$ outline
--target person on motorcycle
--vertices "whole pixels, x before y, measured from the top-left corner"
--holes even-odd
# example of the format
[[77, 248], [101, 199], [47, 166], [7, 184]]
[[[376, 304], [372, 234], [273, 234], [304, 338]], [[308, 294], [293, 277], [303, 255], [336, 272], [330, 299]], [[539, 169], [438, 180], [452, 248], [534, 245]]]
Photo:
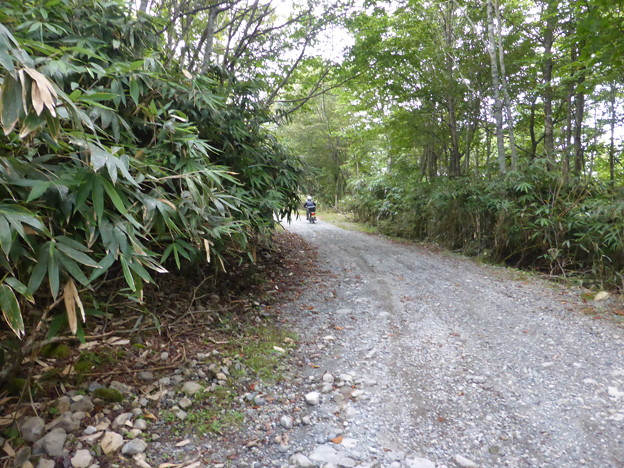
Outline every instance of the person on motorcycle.
[[308, 195], [307, 200], [304, 204], [304, 208], [306, 209], [306, 219], [309, 219], [310, 215], [310, 209], [311, 207], [314, 211], [316, 207], [316, 205], [311, 196], [309, 196]]

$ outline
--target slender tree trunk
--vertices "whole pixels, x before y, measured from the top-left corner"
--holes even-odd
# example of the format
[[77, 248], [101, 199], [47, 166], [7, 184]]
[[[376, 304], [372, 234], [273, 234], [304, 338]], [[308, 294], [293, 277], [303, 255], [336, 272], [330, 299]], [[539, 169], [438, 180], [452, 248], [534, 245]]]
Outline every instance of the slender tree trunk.
[[513, 118], [512, 105], [508, 90], [508, 84], [506, 74], [502, 40], [502, 22], [498, 0], [493, 4], [498, 25], [497, 31], [498, 60], [500, 68], [500, 75], [501, 85], [503, 93], [506, 112], [506, 121], [509, 138], [509, 142], [511, 158], [511, 170], [513, 171], [517, 170], [518, 158], [517, 149], [515, 143], [514, 122]]
[[201, 69], [201, 73], [206, 73], [210, 65], [214, 41], [215, 29], [217, 15], [218, 13], [217, 6], [213, 6], [209, 11], [209, 15], [205, 31], [205, 40], [203, 54], [204, 52]]
[[564, 146], [565, 148], [563, 157], [562, 172], [564, 179], [568, 178], [570, 170], [570, 162], [572, 158], [572, 145], [573, 123], [572, 125], [574, 111], [573, 108], [574, 83], [570, 82], [568, 85], [568, 91], [566, 97], [566, 106], [567, 110], [566, 115], [566, 125]]
[[149, 1], [150, 0], [141, 0], [139, 8], [140, 11], [144, 13], [147, 13], [147, 9]]
[[616, 116], [616, 91], [615, 86], [612, 82], [611, 86], [610, 105], [610, 138], [609, 155], [609, 159], [610, 181], [613, 183], [615, 180], [615, 141], [614, 134], [615, 136]]
[[494, 115], [496, 123], [496, 130], [498, 154], [498, 160], [499, 172], [503, 175], [506, 171], [506, 166], [504, 140], [502, 110], [502, 104], [500, 96], [500, 82], [498, 66], [496, 57], [494, 31], [493, 8], [493, 4], [492, 0], [487, 0], [488, 43], [488, 50], [490, 57], [494, 104]]
[[454, 49], [454, 28], [453, 24], [455, 9], [455, 2], [448, 2], [446, 13], [443, 18], [445, 48], [444, 52], [446, 69], [448, 83], [447, 88], [446, 103], [448, 114], [448, 122], [451, 140], [450, 144], [449, 165], [449, 175], [452, 177], [461, 175], [461, 153], [459, 147], [459, 140], [456, 105], [456, 98], [454, 94], [453, 85], [455, 81], [454, 77], [455, 73], [452, 52]]
[[544, 50], [543, 76], [544, 86], [543, 98], [544, 102], [544, 144], [545, 156], [550, 163], [554, 162], [554, 130], [552, 106], [553, 99], [552, 76], [553, 66], [552, 47], [554, 43], [554, 33], [557, 20], [556, 16], [557, 4], [557, 0], [548, 0], [546, 8], [546, 28], [544, 34], [543, 44]]
[[529, 130], [531, 142], [531, 148], [530, 152], [529, 157], [531, 161], [535, 159], [537, 154], [537, 150], [538, 142], [536, 136], [535, 129], [535, 125], [536, 103], [537, 97], [534, 95], [531, 101], [530, 113], [529, 126]]
[[[574, 166], [576, 175], [581, 176], [584, 172], [585, 158], [582, 138], [583, 136], [583, 122], [585, 110], [585, 94], [582, 88], [585, 78], [585, 71], [586, 67], [582, 66], [579, 71], [579, 76], [576, 83], [577, 84], [574, 98], [575, 112], [574, 139]], [[576, 61], [579, 51], [573, 46], [573, 60]]]

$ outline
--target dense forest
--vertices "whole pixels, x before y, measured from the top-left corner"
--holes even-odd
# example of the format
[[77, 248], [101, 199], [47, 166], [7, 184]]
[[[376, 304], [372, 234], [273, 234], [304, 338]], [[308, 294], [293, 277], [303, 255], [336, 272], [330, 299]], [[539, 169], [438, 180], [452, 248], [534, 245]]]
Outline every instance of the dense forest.
[[281, 131], [281, 135], [316, 171], [308, 189], [361, 220], [374, 224], [387, 234], [440, 243], [450, 248], [521, 267], [529, 267], [571, 278], [587, 284], [616, 287], [624, 286], [623, 111], [624, 9], [620, 2], [598, 1], [411, 1], [365, 2], [343, 21], [353, 41], [334, 79], [341, 87], [316, 98]]
[[101, 285], [114, 283], [116, 296], [140, 305], [145, 287], [169, 273], [215, 275], [243, 262], [254, 262], [257, 247], [270, 241], [277, 219], [290, 218], [308, 192], [393, 235], [435, 242], [472, 254], [615, 287], [624, 285], [624, 213], [622, 152], [624, 65], [624, 13], [619, 3], [605, 0], [564, 1], [542, 0], [447, 0], [274, 2], [243, 0], [3, 0], [0, 10], [0, 144], [4, 152], [0, 162], [0, 304], [6, 324], [22, 344], [4, 343], [7, 351], [22, 353], [66, 330], [82, 339], [89, 316], [102, 315]]

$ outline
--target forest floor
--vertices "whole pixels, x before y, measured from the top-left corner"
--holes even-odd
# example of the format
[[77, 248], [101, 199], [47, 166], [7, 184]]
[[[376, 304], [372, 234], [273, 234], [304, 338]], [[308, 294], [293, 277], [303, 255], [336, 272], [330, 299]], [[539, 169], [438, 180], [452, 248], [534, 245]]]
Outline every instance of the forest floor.
[[[29, 466], [15, 461], [30, 459], [34, 467], [116, 467], [345, 467], [442, 468], [465, 467], [623, 467], [624, 453], [624, 332], [620, 306], [611, 299], [595, 301], [585, 292], [511, 269], [483, 264], [438, 249], [394, 241], [379, 236], [340, 229], [320, 219], [314, 226], [300, 219], [289, 224], [273, 252], [261, 254], [259, 270], [244, 278], [256, 286], [229, 296], [225, 290], [199, 297], [197, 281], [168, 289], [161, 287], [154, 304], [168, 309], [174, 300], [182, 308], [163, 320], [161, 334], [149, 333], [137, 340], [104, 333], [78, 354], [98, 362], [78, 382], [54, 385], [54, 394], [31, 401], [0, 400], [1, 409], [20, 413], [21, 440], [5, 429], [0, 441], [6, 454], [0, 466]], [[125, 395], [122, 402], [106, 404], [97, 388], [115, 388]], [[24, 418], [35, 411], [46, 425], [37, 432], [35, 422], [23, 427]], [[69, 369], [59, 358], [56, 367]], [[51, 364], [42, 356], [37, 365]]]

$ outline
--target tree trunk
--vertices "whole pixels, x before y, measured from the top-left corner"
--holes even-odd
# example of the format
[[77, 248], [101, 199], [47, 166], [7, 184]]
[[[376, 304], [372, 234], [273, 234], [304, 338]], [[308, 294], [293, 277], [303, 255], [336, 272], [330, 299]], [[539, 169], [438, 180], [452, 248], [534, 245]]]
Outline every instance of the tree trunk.
[[459, 147], [459, 140], [456, 105], [456, 98], [454, 94], [453, 85], [455, 83], [454, 74], [454, 66], [452, 52], [455, 47], [453, 33], [454, 35], [453, 23], [455, 8], [455, 2], [448, 2], [446, 12], [442, 19], [443, 23], [445, 46], [444, 53], [447, 78], [447, 84], [446, 105], [448, 113], [448, 123], [451, 140], [450, 146], [449, 163], [449, 176], [453, 177], [461, 175], [461, 153]]
[[568, 178], [570, 170], [570, 162], [572, 158], [572, 142], [573, 126], [572, 122], [574, 113], [573, 108], [574, 82], [570, 82], [568, 85], [568, 91], [566, 97], [566, 125], [564, 147], [565, 148], [563, 156], [562, 173], [565, 180]]
[[580, 71], [579, 70], [580, 75], [577, 81], [577, 87], [574, 100], [575, 108], [574, 144], [574, 163], [575, 173], [580, 176], [584, 171], [585, 159], [583, 143], [582, 139], [583, 135], [583, 122], [585, 110], [585, 94], [582, 88], [582, 86], [585, 80], [585, 74], [584, 76], [585, 67], [582, 67]]
[[215, 31], [216, 20], [218, 12], [216, 5], [209, 10], [209, 15], [205, 30], [205, 37], [203, 61], [202, 60], [201, 72], [202, 74], [206, 73], [211, 62], [211, 57], [213, 48]]
[[506, 171], [506, 166], [504, 140], [502, 110], [502, 104], [500, 96], [500, 81], [497, 61], [496, 57], [494, 31], [493, 10], [493, 4], [492, 0], [487, 0], [488, 43], [488, 50], [490, 57], [494, 104], [494, 115], [496, 123], [496, 130], [498, 154], [498, 162], [499, 172], [503, 175]]
[[513, 171], [517, 170], [518, 156], [515, 141], [514, 125], [511, 101], [508, 90], [508, 85], [504, 59], [502, 39], [502, 22], [498, 0], [493, 4], [498, 25], [497, 31], [498, 60], [500, 68], [500, 77], [506, 112], [506, 121], [509, 138], [509, 142], [511, 157], [511, 170]]
[[615, 141], [614, 134], [615, 136], [616, 116], [616, 92], [615, 85], [611, 83], [610, 109], [611, 113], [610, 118], [610, 138], [609, 155], [609, 159], [610, 181], [613, 183], [615, 180]]
[[556, 16], [557, 4], [556, 0], [548, 0], [546, 8], [546, 28], [544, 32], [543, 46], [544, 50], [543, 76], [544, 88], [543, 96], [544, 104], [544, 145], [545, 155], [548, 161], [554, 162], [554, 130], [552, 106], [553, 99], [552, 76], [553, 66], [552, 47], [554, 43], [554, 32], [557, 20]]
[[536, 103], [537, 97], [534, 95], [531, 100], [530, 115], [529, 124], [529, 128], [531, 143], [531, 148], [530, 152], [529, 157], [531, 161], [535, 159], [537, 154], [537, 149], [538, 143], [535, 132], [535, 123]]

